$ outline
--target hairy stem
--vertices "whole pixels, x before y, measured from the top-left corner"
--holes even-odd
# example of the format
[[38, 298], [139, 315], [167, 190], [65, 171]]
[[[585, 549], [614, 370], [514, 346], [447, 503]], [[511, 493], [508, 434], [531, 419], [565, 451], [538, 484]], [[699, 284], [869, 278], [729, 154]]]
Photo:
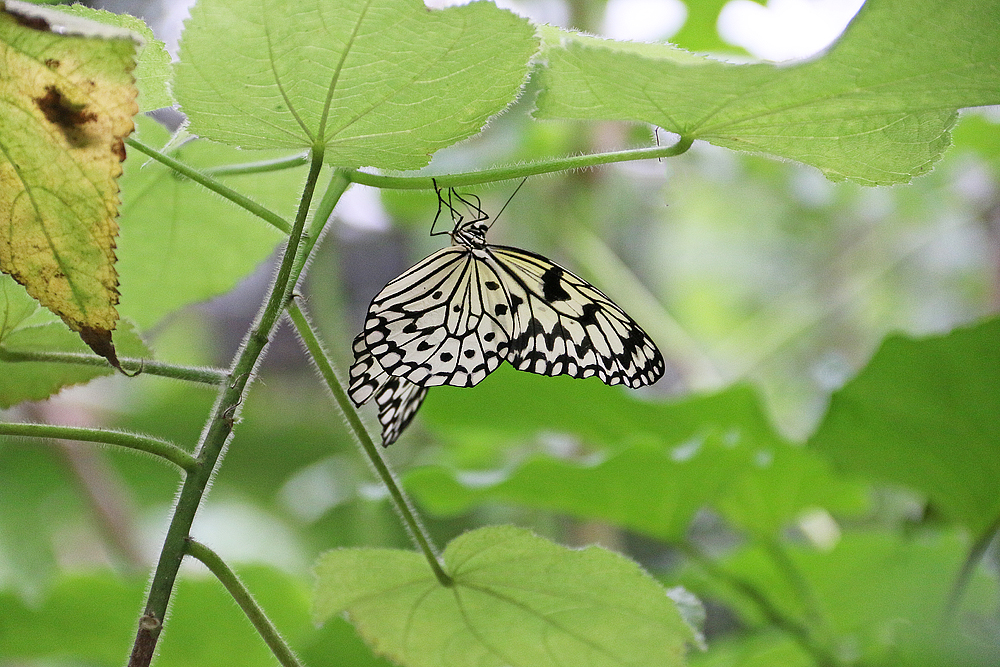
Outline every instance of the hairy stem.
[[[226, 381], [226, 372], [217, 369], [177, 365], [145, 359], [120, 357], [121, 368], [128, 371], [210, 385], [219, 385]], [[63, 352], [25, 352], [9, 350], [0, 347], [0, 361], [9, 362], [33, 362], [64, 363], [82, 365], [108, 367], [106, 358], [92, 354]]]
[[[618, 162], [673, 157], [687, 152], [693, 140], [682, 137], [671, 146], [643, 148], [550, 159], [508, 167], [501, 167], [472, 172], [444, 175], [434, 178], [440, 188], [456, 187], [523, 178], [534, 175], [591, 167]], [[406, 189], [431, 189], [435, 187], [431, 176], [386, 176], [353, 170], [346, 175], [353, 182], [379, 188]]]
[[233, 431], [246, 388], [287, 302], [291, 290], [290, 277], [322, 165], [323, 151], [321, 146], [311, 154], [309, 173], [296, 216], [278, 272], [267, 299], [254, 325], [240, 347], [229, 374], [230, 380], [222, 386], [211, 417], [203, 432], [197, 451], [198, 466], [187, 477], [181, 488], [154, 575], [129, 662], [129, 667], [147, 667], [151, 661], [163, 623], [177, 573], [184, 555], [185, 546], [195, 514], [202, 500], [217, 463]]
[[302, 667], [300, 662], [248, 590], [230, 568], [212, 549], [190, 538], [186, 542], [186, 553], [203, 563], [219, 580], [237, 603], [283, 667]]
[[331, 392], [337, 404], [377, 474], [386, 486], [395, 505], [413, 541], [424, 555], [438, 580], [443, 586], [450, 587], [453, 581], [445, 571], [426, 531], [420, 522], [410, 500], [405, 494], [383, 459], [336, 375], [332, 365], [308, 319], [296, 302], [292, 302], [288, 307], [289, 316]]
[[186, 472], [191, 472], [199, 466], [195, 458], [178, 446], [161, 439], [113, 430], [78, 427], [58, 426], [30, 423], [0, 423], [0, 435], [80, 441], [97, 443], [134, 450], [150, 454], [174, 464]]
[[308, 153], [303, 153], [297, 155], [267, 160], [219, 166], [203, 169], [201, 173], [212, 176], [229, 175], [240, 175], [258, 173], [264, 173], [298, 167], [308, 163]]
[[242, 194], [220, 183], [206, 174], [187, 165], [130, 137], [125, 140], [127, 144], [169, 167], [173, 170], [215, 192], [287, 234], [291, 231], [291, 227], [285, 219]]

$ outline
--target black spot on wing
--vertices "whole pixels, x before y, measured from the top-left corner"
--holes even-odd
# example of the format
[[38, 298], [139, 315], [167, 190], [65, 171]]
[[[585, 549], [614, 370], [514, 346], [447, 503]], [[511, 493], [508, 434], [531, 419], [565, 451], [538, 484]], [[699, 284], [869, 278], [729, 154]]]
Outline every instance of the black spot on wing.
[[561, 283], [564, 270], [560, 267], [556, 265], [552, 265], [543, 273], [542, 278], [543, 298], [550, 303], [558, 301], [564, 301], [570, 299], [570, 294], [563, 287]]

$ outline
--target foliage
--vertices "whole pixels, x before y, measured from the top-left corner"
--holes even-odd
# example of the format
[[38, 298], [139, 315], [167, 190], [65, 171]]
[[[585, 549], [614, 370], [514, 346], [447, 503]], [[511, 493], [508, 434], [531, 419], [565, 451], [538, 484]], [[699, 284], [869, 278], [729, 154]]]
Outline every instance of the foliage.
[[[0, 664], [118, 664], [133, 640], [132, 665], [244, 664], [373, 665], [991, 665], [999, 660], [996, 567], [999, 354], [994, 281], [997, 196], [996, 127], [979, 116], [955, 125], [960, 108], [997, 104], [998, 0], [870, 0], [832, 49], [804, 64], [732, 64], [667, 45], [614, 42], [537, 24], [485, 2], [431, 11], [416, 0], [200, 1], [187, 22], [176, 67], [140, 21], [76, 7], [70, 13], [108, 26], [59, 31], [60, 14], [33, 21], [12, 1], [1, 15], [0, 99], [6, 109], [36, 109], [27, 131], [0, 131], [4, 249], [30, 237], [55, 259], [68, 284], [116, 271], [100, 305], [121, 314], [113, 339], [129, 378], [113, 370], [11, 278], [0, 275], [0, 406], [9, 409], [0, 427]], [[436, 386], [400, 443], [380, 453], [339, 382], [367, 299], [405, 266], [380, 267], [386, 237], [360, 246], [348, 221], [363, 185], [379, 187], [386, 210], [428, 252], [441, 244], [425, 235], [434, 213], [432, 183], [463, 188], [555, 172], [561, 177], [530, 179], [490, 234], [567, 260], [643, 323], [669, 361], [676, 385], [632, 393], [591, 380], [541, 377], [502, 368], [471, 390]], [[148, 117], [137, 117], [122, 175], [104, 136], [101, 170], [76, 155], [97, 145], [74, 134], [97, 117], [130, 123], [135, 92], [143, 112], [177, 101], [190, 123], [172, 134]], [[52, 48], [76, 75], [131, 72], [119, 89], [92, 91], [71, 76], [54, 116], [31, 90], [53, 77]], [[56, 215], [50, 243], [23, 205], [44, 189], [105, 225], [92, 244], [75, 229], [84, 216]], [[722, 3], [703, 3], [677, 40], [695, 49], [722, 47], [704, 28]], [[676, 143], [652, 147], [644, 122], [674, 133]], [[301, 338], [304, 354], [284, 343], [282, 320]], [[102, 267], [77, 266], [76, 255], [110, 258]], [[487, 211], [499, 212], [503, 197], [480, 191]], [[730, 148], [797, 161], [780, 165]], [[145, 33], [140, 49], [121, 29]], [[227, 323], [237, 300], [252, 304]]]

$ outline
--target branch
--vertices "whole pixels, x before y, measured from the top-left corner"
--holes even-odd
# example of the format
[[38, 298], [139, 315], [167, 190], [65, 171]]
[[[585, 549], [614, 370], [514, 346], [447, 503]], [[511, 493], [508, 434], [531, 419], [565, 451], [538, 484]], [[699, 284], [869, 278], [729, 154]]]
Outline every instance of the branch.
[[178, 446], [161, 439], [114, 430], [107, 430], [79, 427], [56, 426], [44, 424], [26, 423], [0, 423], [0, 435], [6, 435], [23, 437], [57, 439], [91, 442], [134, 450], [150, 454], [174, 464], [183, 470], [189, 473], [198, 468], [198, 462], [193, 456]]
[[[687, 151], [693, 143], [691, 139], [682, 137], [671, 146], [643, 148], [550, 159], [509, 167], [500, 167], [472, 172], [435, 176], [437, 186], [444, 188], [466, 186], [499, 181], [521, 179], [529, 176], [568, 170], [588, 168], [617, 162], [674, 157]], [[404, 189], [431, 189], [435, 187], [431, 176], [386, 176], [353, 170], [346, 174], [352, 182], [379, 188]]]
[[[217, 369], [177, 365], [145, 359], [120, 357], [122, 370], [210, 385], [220, 385], [225, 381], [226, 373]], [[85, 353], [57, 352], [34, 352], [7, 350], [0, 346], [0, 361], [14, 363], [25, 362], [48, 363], [64, 363], [82, 365], [107, 367], [109, 362], [103, 357]]]

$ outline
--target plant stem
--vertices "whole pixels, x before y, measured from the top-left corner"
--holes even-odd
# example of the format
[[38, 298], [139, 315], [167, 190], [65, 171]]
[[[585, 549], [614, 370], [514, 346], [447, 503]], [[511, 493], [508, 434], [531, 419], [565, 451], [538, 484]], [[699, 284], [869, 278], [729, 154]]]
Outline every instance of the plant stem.
[[[129, 358], [121, 357], [120, 361], [121, 367], [128, 371], [210, 385], [219, 385], [226, 381], [226, 373], [218, 369], [177, 365], [145, 359]], [[108, 367], [106, 358], [92, 354], [63, 352], [27, 352], [8, 350], [0, 347], [0, 361], [9, 362], [64, 363], [82, 365]]]
[[979, 535], [972, 546], [959, 571], [952, 586], [948, 601], [944, 611], [946, 619], [943, 625], [947, 625], [955, 618], [959, 604], [977, 565], [982, 559], [1000, 529], [1000, 517], [997, 517], [990, 526]]
[[752, 602], [771, 624], [790, 634], [815, 660], [818, 667], [839, 667], [842, 663], [824, 646], [815, 640], [809, 627], [781, 611], [767, 596], [752, 583], [726, 570], [691, 544], [686, 542], [677, 545], [681, 551], [711, 576], [729, 586]]
[[338, 168], [334, 173], [314, 214], [308, 231], [304, 233], [300, 250], [297, 254], [293, 268], [290, 284], [296, 286], [317, 242], [321, 238], [323, 230], [334, 208], [342, 195], [350, 184], [345, 172]]
[[268, 160], [266, 160], [220, 166], [203, 169], [202, 173], [213, 177], [223, 175], [241, 175], [257, 173], [264, 173], [298, 167], [308, 163], [308, 153]]
[[422, 551], [437, 579], [444, 587], [450, 587], [454, 581], [445, 571], [426, 531], [419, 521], [411, 502], [407, 497], [384, 461], [337, 377], [330, 361], [307, 317], [294, 301], [289, 305], [288, 313], [298, 333], [318, 368], [340, 409], [374, 469], [386, 486], [407, 529], [416, 546]]
[[178, 446], [161, 439], [113, 430], [28, 423], [0, 423], [0, 435], [36, 438], [43, 438], [93, 442], [147, 453], [174, 464], [184, 471], [191, 472], [199, 466], [195, 458]]
[[128, 145], [142, 152], [179, 173], [213, 191], [262, 219], [286, 234], [290, 232], [291, 227], [285, 219], [242, 194], [224, 185], [208, 175], [185, 164], [130, 137], [125, 140]]
[[[643, 148], [550, 159], [511, 167], [501, 167], [472, 172], [444, 175], [435, 178], [437, 185], [442, 188], [466, 186], [498, 181], [518, 179], [539, 174], [592, 167], [617, 162], [673, 157], [686, 152], [692, 144], [692, 139], [682, 137], [671, 146]], [[432, 176], [386, 176], [353, 170], [346, 174], [352, 182], [379, 188], [404, 189], [433, 189]]]
[[186, 553], [200, 561], [213, 573], [235, 600], [283, 667], [302, 667], [300, 662], [248, 590], [230, 568], [212, 549], [190, 538], [186, 542]]
[[212, 415], [197, 449], [198, 466], [187, 476], [181, 488], [154, 575], [129, 662], [129, 667], [147, 667], [151, 661], [162, 627], [173, 586], [182, 559], [192, 523], [216, 466], [232, 433], [247, 386], [287, 302], [292, 286], [288, 283], [323, 162], [323, 147], [319, 146], [310, 155], [310, 168], [292, 230], [276, 277], [271, 286], [269, 295], [254, 325], [240, 347], [229, 374], [230, 382], [223, 384]]

